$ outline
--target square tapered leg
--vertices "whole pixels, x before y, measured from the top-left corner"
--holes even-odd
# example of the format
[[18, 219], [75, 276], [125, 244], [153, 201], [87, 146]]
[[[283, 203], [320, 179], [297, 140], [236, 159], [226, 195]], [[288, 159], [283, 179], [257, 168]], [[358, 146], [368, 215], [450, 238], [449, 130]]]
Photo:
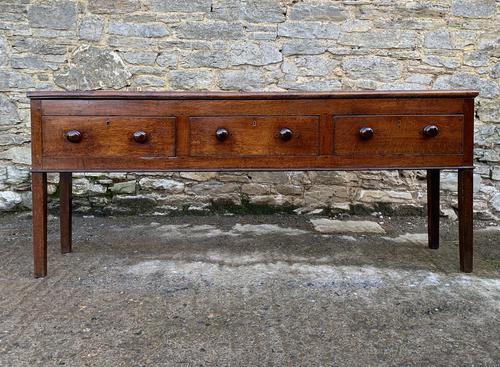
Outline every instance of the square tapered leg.
[[459, 169], [458, 174], [458, 194], [459, 238], [460, 266], [460, 270], [463, 272], [472, 272], [473, 268], [473, 169]]
[[439, 227], [440, 205], [440, 170], [436, 169], [427, 170], [427, 196], [428, 218], [428, 247], [432, 249], [439, 249]]
[[33, 233], [33, 247], [34, 269], [34, 277], [45, 277], [47, 274], [47, 177], [46, 173], [36, 172], [32, 174], [32, 211]]
[[61, 253], [68, 253], [72, 252], [72, 172], [61, 172], [59, 176], [60, 177], [59, 181], [60, 215], [60, 231]]

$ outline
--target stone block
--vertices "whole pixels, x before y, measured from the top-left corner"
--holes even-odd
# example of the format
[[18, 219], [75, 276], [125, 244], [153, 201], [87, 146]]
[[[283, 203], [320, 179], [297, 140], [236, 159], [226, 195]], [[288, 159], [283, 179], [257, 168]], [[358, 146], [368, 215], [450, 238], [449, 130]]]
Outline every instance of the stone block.
[[89, 0], [88, 6], [89, 10], [93, 13], [102, 14], [127, 14], [135, 11], [140, 9], [141, 4], [140, 0]]
[[77, 7], [74, 1], [53, 1], [39, 4], [34, 4], [28, 7], [28, 18], [30, 27], [55, 29], [62, 30], [73, 29], [76, 24]]
[[150, 195], [117, 195], [112, 198], [112, 203], [116, 204], [116, 208], [120, 210], [124, 209], [131, 213], [136, 212], [147, 212], [153, 209], [157, 204], [156, 198]]
[[250, 183], [248, 184], [243, 184], [241, 188], [241, 192], [251, 195], [263, 195], [268, 194], [270, 193], [270, 189], [269, 185]]
[[276, 189], [278, 193], [285, 195], [301, 195], [303, 194], [303, 190], [302, 186], [297, 185], [293, 185], [282, 184], [278, 185], [277, 185]]
[[492, 67], [491, 72], [491, 77], [494, 78], [499, 79], [500, 77], [500, 62], [498, 62]]
[[315, 55], [297, 56], [285, 58], [282, 64], [282, 71], [286, 74], [290, 74], [300, 76], [326, 76], [332, 73], [335, 68], [340, 64], [339, 61], [333, 59], [328, 55]]
[[67, 50], [66, 49], [66, 45], [62, 44], [55, 44], [49, 40], [45, 40], [29, 38], [22, 38], [24, 39], [17, 40], [13, 42], [12, 47], [15, 51], [20, 52], [27, 52], [36, 54], [49, 55], [65, 55]]
[[210, 50], [192, 51], [188, 51], [184, 53], [184, 57], [180, 57], [180, 62], [183, 67], [192, 68], [208, 67], [209, 68], [228, 68], [230, 64], [229, 60], [229, 56], [226, 49], [216, 46]]
[[85, 178], [77, 178], [72, 180], [72, 189], [73, 195], [78, 196], [85, 196], [91, 194], [103, 194], [107, 192], [107, 189], [104, 185], [96, 184]]
[[453, 47], [459, 50], [462, 50], [469, 46], [473, 46], [474, 48], [478, 48], [477, 45], [480, 34], [476, 31], [464, 30], [454, 30], [450, 31]]
[[494, 211], [496, 211], [498, 214], [500, 211], [500, 193], [498, 192], [497, 191], [492, 197], [489, 202]]
[[298, 2], [291, 7], [288, 12], [288, 16], [290, 20], [311, 21], [319, 21], [340, 22], [346, 20], [347, 16], [347, 10], [336, 4], [331, 4], [327, 2]]
[[214, 76], [213, 72], [199, 71], [178, 70], [170, 71], [169, 82], [171, 88], [177, 90], [208, 90], [212, 87], [214, 80]]
[[177, 67], [178, 57], [177, 53], [175, 53], [170, 51], [166, 51], [161, 53], [160, 53], [156, 59], [156, 63], [160, 66], [165, 67], [169, 67], [173, 68]]
[[[453, 192], [458, 192], [458, 172], [441, 172], [441, 178], [440, 182], [441, 190]], [[482, 180], [480, 174], [473, 174], [473, 190], [475, 194], [480, 191]]]
[[276, 207], [289, 206], [294, 205], [292, 199], [285, 196], [277, 194], [279, 195], [256, 195], [249, 198], [249, 203], [256, 205], [261, 205], [265, 206]]
[[329, 80], [324, 78], [316, 79], [304, 79], [298, 80], [296, 77], [292, 76], [292, 78], [286, 77], [278, 82], [279, 87], [287, 90], [300, 91], [328, 91], [340, 89], [342, 86], [341, 82], [337, 79], [333, 80]]
[[186, 190], [188, 193], [197, 195], [213, 197], [211, 196], [215, 195], [224, 194], [239, 193], [239, 185], [234, 183], [224, 183], [212, 181], [204, 182], [197, 183]]
[[31, 164], [31, 151], [30, 147], [23, 146], [21, 147], [16, 146], [0, 153], [0, 158], [10, 160], [14, 163], [29, 165]]
[[126, 68], [120, 56], [115, 52], [87, 45], [80, 47], [74, 51], [68, 64], [62, 66], [59, 70], [54, 73], [54, 81], [56, 85], [68, 90], [81, 90], [110, 89], [108, 88], [118, 89], [129, 85], [130, 72]]
[[320, 207], [329, 206], [332, 202], [341, 201], [345, 201], [345, 199], [349, 197], [348, 188], [343, 186], [319, 185], [315, 185], [304, 192], [304, 200], [306, 205]]
[[18, 204], [22, 203], [22, 198], [20, 194], [13, 191], [0, 191], [0, 211], [9, 211], [15, 209]]
[[217, 177], [217, 173], [213, 172], [181, 172], [180, 175], [181, 178], [184, 178], [189, 180], [196, 181], [200, 182], [207, 181], [214, 179]]
[[371, 48], [389, 49], [394, 48], [403, 49], [416, 47], [420, 44], [418, 33], [413, 31], [406, 31], [392, 32], [388, 30], [382, 31], [373, 31], [364, 33], [358, 32], [353, 33], [343, 32], [342, 33], [338, 41], [339, 44]]
[[187, 1], [179, 0], [145, 0], [144, 2], [147, 7], [151, 10], [158, 12], [183, 12], [187, 13], [196, 12], [207, 12], [205, 13], [211, 12], [212, 0], [191, 0]]
[[220, 173], [217, 178], [222, 182], [235, 182], [246, 183], [250, 182], [250, 178], [244, 173], [241, 173], [236, 172], [232, 173]]
[[184, 22], [175, 28], [175, 33], [179, 39], [180, 38], [210, 40], [214, 39], [221, 40], [227, 40], [243, 38], [244, 34], [242, 23], [213, 22], [201, 23]]
[[452, 45], [450, 37], [450, 33], [445, 29], [441, 29], [436, 31], [426, 33], [424, 40], [424, 47], [432, 49], [453, 49], [453, 45]]
[[133, 84], [137, 86], [144, 87], [162, 88], [166, 86], [166, 81], [161, 77], [159, 77], [151, 75], [138, 75], [133, 78]]
[[232, 43], [228, 45], [221, 43], [214, 44], [212, 49], [187, 53], [182, 62], [183, 66], [192, 68], [201, 67], [227, 68], [231, 66], [249, 65], [256, 66], [262, 66], [277, 63], [282, 61], [282, 55], [277, 45], [269, 42], [260, 42], [244, 41]]
[[405, 81], [411, 83], [415, 83], [419, 84], [428, 85], [432, 82], [433, 78], [432, 75], [426, 74], [413, 74], [406, 78]]
[[115, 183], [111, 186], [111, 190], [113, 193], [122, 194], [134, 194], [136, 191], [136, 182], [137, 181], [133, 180], [131, 181], [119, 182]]
[[353, 58], [348, 58], [344, 59], [342, 66], [345, 71], [350, 77], [382, 81], [395, 80], [399, 79], [401, 75], [401, 67], [398, 62], [388, 58], [374, 57], [357, 57]]
[[486, 66], [487, 65], [489, 60], [488, 56], [484, 53], [479, 51], [473, 51], [475, 52], [470, 52], [465, 54], [464, 57], [464, 64], [469, 66], [476, 67]]
[[222, 71], [219, 76], [219, 85], [221, 89], [230, 90], [245, 90], [243, 91], [262, 90], [269, 82], [273, 81], [268, 79], [262, 71], [258, 69], [253, 69], [247, 68], [242, 70], [232, 70]]
[[183, 193], [185, 185], [179, 181], [167, 179], [160, 179], [142, 178], [139, 182], [140, 187], [143, 189], [161, 190], [167, 193], [178, 194]]
[[2, 133], [1, 135], [0, 133], [0, 146], [19, 145], [30, 142], [30, 138], [27, 134], [23, 133], [17, 134]]
[[29, 210], [33, 209], [32, 208], [32, 192], [30, 191], [26, 192], [24, 192], [20, 193], [22, 199], [21, 206]]
[[47, 68], [47, 63], [43, 61], [40, 57], [34, 56], [16, 56], [11, 58], [11, 64], [12, 68], [17, 69], [32, 69], [43, 70]]
[[235, 0], [214, 0], [212, 7], [212, 13], [215, 18], [227, 20], [244, 20], [248, 22], [259, 23], [282, 23], [285, 19], [285, 8], [282, 2], [278, 0], [249, 0], [245, 1]]
[[500, 181], [500, 166], [494, 166], [491, 172], [491, 177], [493, 180]]
[[359, 174], [355, 172], [351, 172], [327, 171], [312, 171], [308, 173], [311, 183], [323, 185], [348, 185], [359, 181]]
[[436, 80], [434, 86], [437, 89], [476, 89], [480, 91], [480, 96], [488, 98], [492, 98], [498, 95], [498, 84], [495, 82], [478, 76], [474, 74], [464, 73], [458, 73], [451, 75], [440, 75]]
[[360, 190], [356, 199], [361, 202], [372, 203], [405, 203], [412, 202], [413, 198], [410, 192], [406, 191], [399, 191], [365, 190]]
[[260, 43], [252, 42], [244, 42], [242, 43], [238, 43], [231, 45], [228, 54], [230, 65], [250, 65], [261, 66], [276, 63], [282, 61], [282, 56], [277, 45], [272, 43], [264, 42]]
[[0, 94], [0, 126], [14, 125], [20, 122], [20, 117], [16, 106], [5, 94]]
[[248, 175], [253, 182], [262, 183], [266, 183], [285, 184], [290, 182], [290, 173], [284, 172], [267, 172], [263, 171], [261, 172], [250, 172]]
[[166, 36], [170, 34], [165, 25], [161, 23], [142, 23], [144, 24], [116, 22], [114, 21], [109, 23], [108, 27], [108, 31], [110, 34], [114, 34], [122, 36], [132, 37], [136, 37], [153, 38], [162, 37]]
[[[88, 41], [99, 41], [102, 36], [104, 23], [102, 18], [98, 16], [89, 16], [82, 19], [79, 30], [79, 35], [80, 39]], [[113, 3], [112, 1], [108, 3]]]
[[36, 82], [31, 75], [15, 71], [0, 71], [0, 90], [19, 89], [26, 89], [33, 88], [37, 86]]
[[445, 57], [434, 55], [427, 55], [422, 57], [422, 62], [429, 65], [439, 67], [443, 67], [453, 69], [455, 69], [460, 66], [460, 61], [458, 58], [450, 57]]
[[7, 63], [9, 59], [9, 55], [8, 48], [9, 50], [7, 39], [5, 38], [6, 37], [0, 36], [0, 66], [1, 66]]
[[335, 23], [313, 22], [287, 22], [278, 24], [278, 35], [284, 37], [293, 38], [316, 39], [331, 39], [335, 40], [339, 38], [340, 32], [340, 26]]
[[15, 188], [19, 189], [21, 185], [30, 184], [30, 170], [27, 168], [19, 168], [15, 166], [6, 166], [6, 177], [4, 182], [9, 185]]
[[495, 0], [453, 0], [451, 8], [451, 15], [458, 16], [474, 18], [490, 17], [494, 15], [496, 8], [496, 4]]
[[323, 54], [327, 50], [327, 46], [321, 43], [325, 41], [318, 41], [307, 39], [299, 39], [297, 40], [288, 40], [283, 44], [282, 51], [282, 55], [312, 55]]
[[153, 51], [131, 51], [121, 54], [124, 60], [129, 63], [132, 64], [149, 65], [153, 65], [155, 62], [158, 55], [158, 53]]

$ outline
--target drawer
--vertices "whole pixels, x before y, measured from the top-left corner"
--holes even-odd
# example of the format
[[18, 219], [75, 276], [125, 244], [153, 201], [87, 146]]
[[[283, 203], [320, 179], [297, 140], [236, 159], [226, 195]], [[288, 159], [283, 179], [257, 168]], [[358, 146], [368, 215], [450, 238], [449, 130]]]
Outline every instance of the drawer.
[[413, 154], [417, 155], [434, 154], [459, 154], [463, 152], [463, 132], [464, 124], [463, 115], [382, 115], [378, 116], [370, 115], [358, 115], [354, 116], [340, 116], [334, 117], [334, 155], [382, 155]]
[[190, 126], [190, 155], [195, 156], [251, 156], [274, 155], [319, 155], [319, 116], [214, 116], [212, 117], [193, 117], [189, 118]]
[[118, 117], [94, 116], [45, 116], [43, 120], [42, 147], [43, 156], [56, 158], [87, 157], [113, 157], [118, 158], [137, 157], [175, 156], [175, 118], [133, 117], [122, 116]]

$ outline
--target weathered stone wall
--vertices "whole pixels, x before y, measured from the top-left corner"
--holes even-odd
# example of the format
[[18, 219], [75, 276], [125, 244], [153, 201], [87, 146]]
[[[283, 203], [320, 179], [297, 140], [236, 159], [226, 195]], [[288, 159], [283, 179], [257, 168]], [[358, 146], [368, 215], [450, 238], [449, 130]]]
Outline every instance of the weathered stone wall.
[[[474, 88], [479, 90], [476, 120], [476, 182], [475, 209], [482, 215], [492, 218], [500, 212], [500, 116], [499, 112], [500, 2], [493, 0], [438, 0], [434, 1], [370, 0], [323, 1], [277, 0], [60, 0], [1, 0], [0, 5], [0, 211], [27, 209], [30, 205], [30, 141], [27, 90], [56, 89], [203, 90], [294, 90]], [[335, 210], [403, 211], [421, 212], [425, 202], [425, 173], [404, 171], [384, 173], [260, 173], [238, 174], [189, 173], [158, 175], [123, 174], [78, 176], [74, 183], [76, 205], [81, 212], [111, 212], [193, 210], [203, 211], [212, 208], [229, 208], [233, 210], [267, 210], [271, 206], [301, 208], [301, 212], [326, 207]], [[443, 172], [443, 208], [448, 210], [456, 204], [456, 174]], [[50, 194], [57, 194], [57, 175], [50, 177]]]

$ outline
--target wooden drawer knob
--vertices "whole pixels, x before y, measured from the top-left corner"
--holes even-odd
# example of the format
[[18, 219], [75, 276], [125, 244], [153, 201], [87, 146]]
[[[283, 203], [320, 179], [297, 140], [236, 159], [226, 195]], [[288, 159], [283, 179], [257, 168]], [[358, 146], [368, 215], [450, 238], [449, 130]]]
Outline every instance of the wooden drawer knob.
[[281, 128], [279, 132], [279, 137], [280, 137], [282, 141], [288, 141], [292, 139], [293, 135], [293, 133], [291, 129], [287, 128]]
[[374, 132], [372, 128], [368, 127], [364, 127], [359, 130], [359, 134], [362, 140], [368, 140], [372, 138], [374, 134]]
[[81, 142], [82, 139], [82, 135], [80, 131], [76, 130], [70, 130], [66, 132], [64, 134], [67, 140], [72, 143], [77, 143]]
[[228, 130], [224, 128], [218, 128], [215, 133], [216, 139], [222, 142], [223, 141], [224, 141], [228, 138], [229, 134]]
[[137, 131], [133, 133], [133, 137], [134, 141], [141, 144], [146, 142], [148, 138], [148, 136], [146, 132], [142, 131]]
[[438, 135], [439, 131], [438, 127], [434, 125], [428, 125], [423, 128], [423, 134], [427, 137], [434, 137]]

